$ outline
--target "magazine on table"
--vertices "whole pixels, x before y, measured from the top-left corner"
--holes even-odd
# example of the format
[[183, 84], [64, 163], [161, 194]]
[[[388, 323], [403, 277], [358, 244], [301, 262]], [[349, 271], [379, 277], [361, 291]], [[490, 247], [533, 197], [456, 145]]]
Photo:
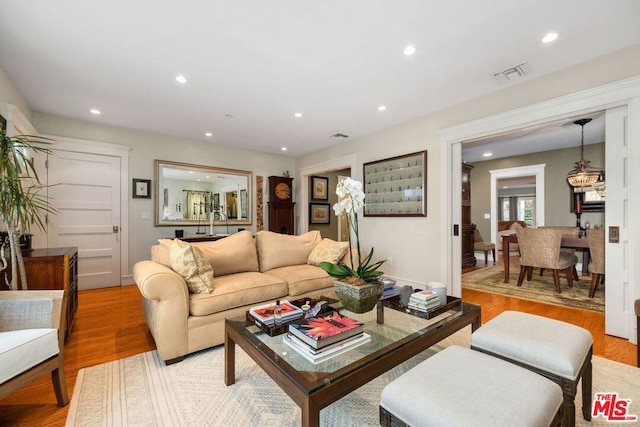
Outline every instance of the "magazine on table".
[[336, 310], [328, 314], [307, 319], [299, 319], [289, 324], [289, 332], [297, 337], [311, 347], [318, 349], [326, 346], [362, 333], [364, 330], [364, 324], [359, 321], [339, 314]]
[[313, 349], [309, 347], [306, 343], [298, 339], [295, 335], [289, 333], [283, 336], [283, 342], [290, 347], [307, 360], [315, 364], [323, 362], [346, 352], [370, 341], [371, 339], [370, 335], [366, 333], [363, 333], [320, 350], [314, 353]]
[[[274, 311], [276, 304], [274, 302], [250, 308], [249, 312], [254, 318], [266, 325], [274, 325]], [[282, 322], [286, 322], [300, 318], [303, 314], [302, 310], [289, 302], [288, 300], [281, 300], [280, 304], [282, 315]]]

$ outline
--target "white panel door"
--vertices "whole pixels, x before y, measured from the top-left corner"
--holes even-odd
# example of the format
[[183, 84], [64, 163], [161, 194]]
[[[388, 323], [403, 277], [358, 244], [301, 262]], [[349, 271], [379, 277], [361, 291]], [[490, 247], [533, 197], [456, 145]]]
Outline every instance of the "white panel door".
[[[630, 268], [629, 237], [630, 232], [629, 227], [630, 214], [629, 209], [629, 176], [628, 113], [626, 107], [606, 110], [605, 140], [606, 180], [605, 255], [605, 333], [623, 338], [629, 338], [629, 313], [631, 302], [629, 272]], [[619, 238], [619, 242], [612, 242], [609, 237], [613, 231]]]
[[49, 215], [48, 236], [48, 247], [59, 247], [78, 246], [79, 289], [83, 290], [116, 286], [120, 285], [120, 161], [119, 157], [63, 151], [55, 151], [49, 158], [48, 175], [50, 203], [57, 213]]

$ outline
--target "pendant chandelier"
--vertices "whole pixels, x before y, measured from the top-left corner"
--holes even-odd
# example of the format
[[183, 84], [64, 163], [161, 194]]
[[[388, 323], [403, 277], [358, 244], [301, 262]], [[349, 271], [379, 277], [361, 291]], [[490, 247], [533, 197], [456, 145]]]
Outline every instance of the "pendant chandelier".
[[575, 168], [568, 174], [567, 179], [570, 185], [575, 188], [578, 192], [583, 191], [584, 188], [593, 186], [600, 178], [603, 172], [601, 169], [594, 168], [589, 166], [590, 161], [584, 159], [584, 125], [588, 123], [592, 120], [591, 117], [574, 121], [574, 124], [581, 126], [581, 157], [579, 161], [575, 163]]

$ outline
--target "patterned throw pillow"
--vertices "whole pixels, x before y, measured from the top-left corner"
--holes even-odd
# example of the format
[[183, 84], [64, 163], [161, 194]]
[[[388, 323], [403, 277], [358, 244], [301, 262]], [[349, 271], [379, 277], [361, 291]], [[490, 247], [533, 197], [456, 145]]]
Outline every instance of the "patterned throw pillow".
[[176, 239], [171, 243], [170, 250], [170, 256], [172, 269], [183, 277], [191, 293], [211, 293], [213, 289], [212, 287], [213, 281], [213, 268], [200, 249], [182, 241]]
[[334, 264], [344, 256], [347, 251], [349, 243], [347, 242], [338, 242], [328, 238], [325, 238], [315, 246], [308, 258], [307, 264], [316, 265], [324, 261], [329, 262]]

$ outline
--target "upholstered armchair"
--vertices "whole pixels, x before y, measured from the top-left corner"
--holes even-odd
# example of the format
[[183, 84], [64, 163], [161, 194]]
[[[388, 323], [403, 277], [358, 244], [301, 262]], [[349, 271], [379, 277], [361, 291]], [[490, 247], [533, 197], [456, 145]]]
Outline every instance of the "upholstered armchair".
[[565, 273], [569, 287], [573, 287], [573, 281], [576, 256], [560, 252], [560, 248], [562, 237], [562, 230], [558, 229], [542, 228], [520, 228], [516, 230], [521, 255], [520, 260], [520, 271], [517, 286], [521, 286], [526, 274], [528, 282], [531, 280], [532, 272], [534, 268], [540, 268], [553, 270], [555, 287], [557, 293], [561, 293], [560, 278], [560, 272]]
[[605, 271], [605, 253], [604, 228], [600, 228], [596, 229], [587, 229], [587, 238], [589, 243], [590, 261], [588, 269], [592, 276], [589, 293], [589, 298], [593, 298], [597, 290], [599, 283], [604, 283]]
[[66, 303], [65, 291], [0, 291], [0, 399], [45, 374], [50, 372], [58, 405], [65, 406], [69, 401], [65, 382], [63, 350]]

